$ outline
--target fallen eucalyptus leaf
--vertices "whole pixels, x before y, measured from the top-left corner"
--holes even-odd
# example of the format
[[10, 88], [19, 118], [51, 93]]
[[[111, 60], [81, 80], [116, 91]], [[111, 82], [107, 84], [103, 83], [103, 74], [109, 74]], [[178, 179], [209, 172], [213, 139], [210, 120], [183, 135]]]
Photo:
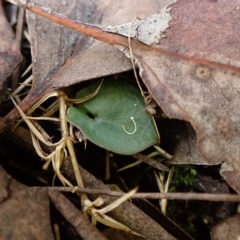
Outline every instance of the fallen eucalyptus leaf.
[[15, 51], [9, 51], [5, 52], [0, 52], [0, 104], [5, 96], [8, 91], [7, 88], [6, 83], [8, 79], [8, 77], [12, 74], [13, 70], [17, 67], [20, 62], [22, 58], [20, 53]]
[[[102, 85], [97, 95], [85, 102], [79, 104], [74, 107], [70, 107], [67, 111], [67, 121], [80, 128], [86, 137], [92, 142], [99, 146], [116, 153], [128, 155], [139, 152], [157, 143], [159, 139], [152, 118], [144, 112], [145, 103], [138, 89], [128, 83], [119, 81], [105, 80]], [[96, 83], [80, 91], [76, 94], [76, 98], [82, 98], [88, 96], [96, 90], [100, 83], [98, 80]]]

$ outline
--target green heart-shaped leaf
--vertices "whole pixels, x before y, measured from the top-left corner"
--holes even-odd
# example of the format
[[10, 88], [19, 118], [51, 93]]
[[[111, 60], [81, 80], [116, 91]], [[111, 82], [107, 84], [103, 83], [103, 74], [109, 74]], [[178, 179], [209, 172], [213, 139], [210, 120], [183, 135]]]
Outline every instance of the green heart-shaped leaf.
[[[158, 142], [158, 136], [152, 118], [144, 112], [145, 103], [138, 89], [131, 85], [125, 82], [105, 80], [104, 81], [97, 95], [90, 99], [73, 107], [68, 108], [67, 113], [67, 121], [80, 128], [86, 137], [92, 142], [99, 146], [116, 153], [130, 155], [141, 151], [149, 147]], [[82, 98], [88, 96], [96, 90], [100, 83], [98, 80], [96, 83], [80, 91], [76, 94], [76, 98]]]

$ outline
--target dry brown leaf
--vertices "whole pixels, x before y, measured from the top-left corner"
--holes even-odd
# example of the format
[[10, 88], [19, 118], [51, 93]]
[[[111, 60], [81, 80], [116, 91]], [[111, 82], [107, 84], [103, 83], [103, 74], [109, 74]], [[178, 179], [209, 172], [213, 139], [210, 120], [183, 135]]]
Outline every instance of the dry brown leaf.
[[238, 9], [239, 1], [231, 1], [231, 5], [224, 1], [180, 1], [172, 5], [172, 20], [169, 27], [166, 31], [167, 38], [163, 39], [160, 46], [151, 47], [149, 50], [138, 47], [134, 48], [134, 53], [140, 64], [140, 74], [149, 90], [152, 94], [159, 105], [169, 117], [185, 120], [191, 123], [197, 133], [198, 141], [198, 151], [205, 160], [211, 164], [215, 164], [225, 162], [225, 168], [222, 168], [221, 174], [236, 191], [240, 194], [240, 185], [238, 179], [240, 175], [239, 168], [239, 158], [240, 154], [239, 145], [239, 130], [238, 126], [240, 121], [238, 114], [238, 103], [240, 87], [239, 80], [240, 73], [239, 64], [240, 57], [239, 52], [234, 50], [237, 46], [240, 33], [235, 26], [240, 17]]
[[6, 18], [4, 13], [2, 5], [2, 1], [0, 1], [0, 34], [1, 38], [0, 39], [0, 52], [5, 51], [15, 50], [15, 37], [11, 27]]
[[2, 4], [2, 1], [0, 1], [0, 37], [1, 35], [0, 42], [0, 101], [1, 103], [2, 99], [6, 93], [6, 84], [5, 82], [7, 78], [17, 66], [19, 63], [21, 59], [20, 53], [14, 52], [8, 52], [10, 51], [14, 51], [15, 49], [15, 36], [11, 27], [5, 16]]
[[[28, 12], [27, 15], [31, 45], [34, 81], [30, 93], [20, 104], [23, 111], [27, 111], [35, 102], [42, 98], [47, 92], [77, 83], [82, 81], [104, 76], [128, 70], [132, 68], [130, 61], [119, 51], [114, 47], [77, 33], [64, 27], [55, 24], [34, 14]], [[170, 0], [158, 1], [149, 0], [147, 9], [144, 0], [133, 0], [135, 1], [125, 0], [120, 2], [99, 0], [97, 1], [82, 1], [68, 0], [62, 3], [56, 0], [49, 1], [45, 0], [41, 0], [36, 2], [42, 5], [58, 11], [74, 19], [94, 24], [107, 26], [125, 23], [132, 21], [135, 17], [144, 18], [151, 14], [155, 13], [156, 9], [160, 9], [167, 4]], [[19, 115], [14, 109], [5, 119], [5, 121], [0, 123], [0, 132], [6, 127], [5, 122], [10, 123], [9, 118], [12, 122]]]
[[[74, 84], [82, 81], [126, 71], [132, 68], [130, 61], [120, 52], [116, 48], [90, 38], [84, 35], [80, 35], [70, 30], [50, 22], [32, 13], [28, 13], [28, 18], [29, 32], [33, 43], [32, 46], [33, 68], [36, 79], [33, 88], [39, 91], [42, 86], [52, 89], [56, 89]], [[166, 5], [170, 0], [159, 1], [148, 1], [148, 8], [144, 0], [134, 0], [114, 1], [106, 0], [88, 1], [80, 0], [82, 1], [69, 0], [65, 2], [65, 6], [56, 0], [48, 1], [46, 0], [36, 1], [46, 7], [49, 7], [73, 19], [92, 24], [105, 26], [114, 25], [130, 22], [136, 17], [143, 18], [155, 13], [156, 9], [160, 9]]]
[[21, 54], [18, 52], [0, 52], [0, 104], [7, 91], [6, 85], [6, 81], [13, 71], [18, 65], [21, 60]]
[[32, 239], [41, 240], [50, 239], [48, 240], [54, 239], [51, 227], [49, 212], [49, 202], [48, 198], [47, 193], [39, 189], [30, 191], [29, 188], [19, 183], [13, 179], [0, 167], [0, 234], [0, 239], [12, 240], [19, 239]]
[[239, 229], [240, 221], [240, 214], [238, 214], [222, 222], [213, 228], [211, 232], [211, 239], [214, 240], [228, 240], [239, 239], [240, 233], [240, 227]]

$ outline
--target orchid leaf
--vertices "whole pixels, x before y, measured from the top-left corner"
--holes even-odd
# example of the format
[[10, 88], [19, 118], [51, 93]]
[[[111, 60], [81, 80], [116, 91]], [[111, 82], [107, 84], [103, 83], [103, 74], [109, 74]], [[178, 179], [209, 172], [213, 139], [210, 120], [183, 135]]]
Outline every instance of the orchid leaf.
[[[108, 80], [104, 80], [104, 81], [97, 95], [90, 99], [73, 107], [69, 107], [67, 111], [67, 121], [80, 128], [83, 133], [90, 141], [99, 146], [113, 152], [126, 155], [134, 154], [143, 150], [158, 142], [158, 135], [156, 131], [154, 123], [151, 117], [144, 112], [145, 103], [139, 90], [134, 86], [128, 83], [122, 81]], [[98, 80], [97, 82], [92, 85], [81, 90], [76, 94], [76, 98], [82, 98], [87, 96], [96, 90], [100, 83]]]

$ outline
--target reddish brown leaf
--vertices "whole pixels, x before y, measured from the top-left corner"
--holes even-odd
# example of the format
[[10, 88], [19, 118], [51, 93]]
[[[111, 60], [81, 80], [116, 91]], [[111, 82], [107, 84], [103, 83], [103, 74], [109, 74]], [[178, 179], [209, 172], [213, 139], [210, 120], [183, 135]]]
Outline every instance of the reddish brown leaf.
[[40, 190], [30, 190], [25, 186], [12, 179], [0, 166], [0, 239], [12, 240], [19, 239], [34, 239], [38, 240], [45, 239], [54, 240], [50, 223], [49, 210], [49, 202], [48, 198], [47, 193]]
[[238, 179], [239, 173], [239, 164], [238, 160], [240, 155], [239, 144], [239, 131], [238, 127], [240, 120], [238, 114], [238, 103], [240, 87], [239, 80], [240, 73], [239, 64], [240, 57], [239, 52], [234, 50], [238, 45], [238, 40], [240, 36], [240, 31], [236, 28], [236, 24], [240, 19], [238, 8], [239, 1], [231, 1], [231, 4], [221, 1], [214, 2], [210, 1], [178, 1], [173, 7], [171, 14], [173, 19], [166, 33], [167, 38], [161, 41], [161, 46], [153, 48], [147, 51], [139, 48], [134, 48], [134, 53], [139, 61], [141, 66], [141, 75], [146, 84], [158, 103], [169, 117], [186, 120], [192, 124], [198, 136], [198, 151], [209, 163], [214, 164], [225, 162], [228, 169], [225, 168], [222, 174], [228, 182], [236, 191], [240, 192], [240, 187]]
[[240, 214], [238, 214], [222, 222], [213, 228], [211, 232], [211, 239], [214, 240], [223, 240], [221, 239], [227, 240], [238, 239], [240, 234], [240, 227], [239, 229], [240, 221]]

